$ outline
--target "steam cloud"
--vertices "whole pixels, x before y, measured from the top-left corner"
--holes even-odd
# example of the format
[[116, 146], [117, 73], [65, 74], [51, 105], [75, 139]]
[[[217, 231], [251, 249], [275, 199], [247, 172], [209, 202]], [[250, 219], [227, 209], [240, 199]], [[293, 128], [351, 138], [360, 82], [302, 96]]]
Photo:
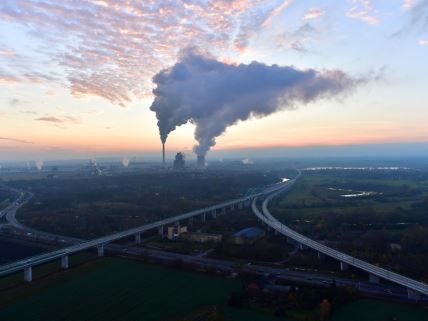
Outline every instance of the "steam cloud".
[[183, 52], [178, 62], [172, 67], [162, 70], [154, 76], [153, 81], [157, 87], [153, 90], [155, 97], [150, 109], [156, 113], [161, 141], [165, 143], [169, 134], [179, 126], [190, 122], [196, 125], [194, 136], [198, 143], [194, 148], [196, 155], [205, 156], [209, 149], [216, 144], [215, 139], [223, 133], [230, 126], [253, 117], [261, 117], [269, 115], [279, 110], [292, 109], [299, 105], [305, 105], [318, 99], [342, 96], [364, 80], [351, 77], [339, 70], [327, 70], [319, 71], [312, 69], [300, 70], [290, 66], [267, 65], [257, 62], [236, 65], [224, 63], [198, 53], [192, 50], [188, 50]]
[[254, 161], [251, 160], [247, 158], [242, 160], [242, 164], [246, 165], [250, 165], [254, 164]]
[[39, 160], [35, 162], [36, 167], [40, 172], [42, 169], [44, 164], [43, 160]]
[[126, 168], [129, 166], [130, 162], [129, 158], [125, 157], [123, 157], [122, 161], [122, 165]]

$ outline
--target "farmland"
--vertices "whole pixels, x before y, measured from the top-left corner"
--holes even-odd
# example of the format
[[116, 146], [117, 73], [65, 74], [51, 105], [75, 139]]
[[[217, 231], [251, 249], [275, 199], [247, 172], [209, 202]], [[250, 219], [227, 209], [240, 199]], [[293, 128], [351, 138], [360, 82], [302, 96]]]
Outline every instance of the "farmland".
[[[30, 285], [19, 281], [21, 274], [2, 279], [0, 301], [0, 319], [7, 321], [77, 320], [130, 321], [142, 320], [149, 321], [162, 321], [177, 320], [209, 307], [215, 307], [226, 321], [256, 321], [292, 320], [282, 317], [276, 317], [260, 308], [231, 308], [227, 303], [232, 292], [241, 290], [242, 285], [240, 280], [189, 272], [116, 258], [107, 258], [99, 259], [84, 254], [72, 258], [72, 268], [65, 272], [59, 272], [57, 265], [51, 264], [37, 268], [35, 281]], [[419, 308], [371, 300], [355, 300], [333, 311], [332, 321], [366, 320], [387, 321], [396, 316], [405, 321], [423, 320], [428, 316], [428, 312]], [[382, 306], [372, 317], [373, 305]], [[15, 285], [7, 287], [7, 282]]]
[[[14, 291], [14, 295], [20, 299], [0, 307], [0, 320], [26, 321], [47, 320], [133, 320], [158, 321], [186, 315], [197, 309], [215, 305], [224, 310], [224, 314], [232, 320], [248, 320], [249, 311], [233, 310], [225, 305], [231, 292], [241, 288], [241, 283], [237, 280], [228, 279], [186, 272], [144, 264], [140, 262], [107, 258], [88, 266], [76, 267], [67, 272], [53, 277], [37, 280], [33, 286], [38, 288], [36, 292], [29, 286], [23, 286], [19, 292]], [[251, 311], [251, 317], [255, 320], [268, 321], [277, 319]], [[0, 302], [9, 295], [8, 291], [2, 291]], [[43, 286], [44, 281], [48, 283]]]
[[326, 170], [324, 171], [306, 171], [301, 179], [290, 193], [276, 199], [272, 204], [272, 213], [286, 224], [304, 234], [327, 243], [346, 252], [418, 279], [428, 281], [428, 275], [424, 268], [428, 263], [426, 254], [428, 250], [428, 173], [423, 171], [399, 170], [395, 171], [377, 170]]

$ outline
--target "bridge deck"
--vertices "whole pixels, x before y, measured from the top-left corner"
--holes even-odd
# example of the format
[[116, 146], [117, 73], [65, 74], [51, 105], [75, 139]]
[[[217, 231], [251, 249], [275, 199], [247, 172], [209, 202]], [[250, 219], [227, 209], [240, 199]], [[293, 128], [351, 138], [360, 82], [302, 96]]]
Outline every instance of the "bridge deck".
[[428, 295], [428, 285], [424, 283], [399, 274], [385, 269], [339, 251], [311, 239], [293, 230], [280, 222], [272, 216], [267, 207], [271, 199], [281, 193], [287, 191], [292, 188], [296, 180], [300, 177], [300, 172], [296, 179], [287, 182], [284, 187], [270, 194], [262, 203], [262, 209], [263, 213], [257, 208], [256, 199], [253, 200], [252, 205], [252, 210], [256, 216], [269, 226], [283, 235], [292, 239], [310, 248], [335, 259], [377, 276], [384, 279], [398, 284], [422, 294]]

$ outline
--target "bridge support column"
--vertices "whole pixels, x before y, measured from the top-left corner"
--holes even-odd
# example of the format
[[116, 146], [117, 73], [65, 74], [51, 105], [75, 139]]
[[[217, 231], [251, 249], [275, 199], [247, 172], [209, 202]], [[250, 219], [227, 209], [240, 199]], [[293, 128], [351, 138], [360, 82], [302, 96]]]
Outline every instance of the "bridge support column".
[[63, 256], [61, 258], [61, 268], [64, 269], [68, 269], [69, 267], [69, 256], [67, 255]]
[[222, 214], [226, 214], [226, 207], [223, 207], [222, 210]]
[[407, 289], [407, 295], [409, 300], [411, 300], [416, 301], [416, 302], [420, 300], [420, 295], [421, 297], [420, 293], [415, 291], [411, 289]]
[[164, 233], [164, 227], [163, 226], [159, 226], [158, 229], [158, 235], [162, 237], [163, 239]]
[[32, 267], [30, 266], [31, 267], [26, 267], [24, 270], [24, 278], [25, 282], [32, 282]]
[[239, 204], [238, 202], [238, 209], [240, 209], [240, 211], [243, 207], [243, 205], [241, 201]]
[[188, 224], [190, 227], [193, 226], [193, 217], [190, 217], [188, 220]]
[[343, 271], [347, 270], [348, 268], [348, 264], [344, 262], [340, 262], [340, 270]]
[[104, 255], [104, 245], [99, 245], [97, 248], [97, 253], [99, 257], [103, 257]]
[[216, 219], [217, 215], [216, 210], [213, 210], [212, 213], [212, 218], [215, 219]]
[[380, 280], [378, 276], [371, 274], [369, 274], [369, 281], [370, 283], [379, 284]]
[[320, 260], [324, 260], [325, 259], [325, 255], [323, 253], [319, 252], [317, 252], [318, 259]]
[[235, 206], [233, 203], [230, 208], [233, 212], [235, 210]]
[[135, 242], [136, 244], [140, 244], [141, 242], [141, 233], [136, 233], [134, 237], [135, 237]]
[[304, 250], [304, 245], [301, 243], [298, 244], [299, 250], [302, 250], [300, 251]]
[[206, 213], [204, 213], [201, 215], [201, 219], [204, 224], [206, 221]]

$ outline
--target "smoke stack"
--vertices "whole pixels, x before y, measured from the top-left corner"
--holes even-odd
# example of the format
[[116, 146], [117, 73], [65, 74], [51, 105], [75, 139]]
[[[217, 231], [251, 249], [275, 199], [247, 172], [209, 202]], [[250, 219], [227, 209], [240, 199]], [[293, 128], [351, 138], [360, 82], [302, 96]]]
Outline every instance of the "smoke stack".
[[203, 155], [198, 155], [197, 158], [197, 167], [201, 169], [204, 169], [205, 167], [205, 156]]
[[163, 163], [163, 168], [165, 168], [165, 143], [162, 143], [162, 149]]

